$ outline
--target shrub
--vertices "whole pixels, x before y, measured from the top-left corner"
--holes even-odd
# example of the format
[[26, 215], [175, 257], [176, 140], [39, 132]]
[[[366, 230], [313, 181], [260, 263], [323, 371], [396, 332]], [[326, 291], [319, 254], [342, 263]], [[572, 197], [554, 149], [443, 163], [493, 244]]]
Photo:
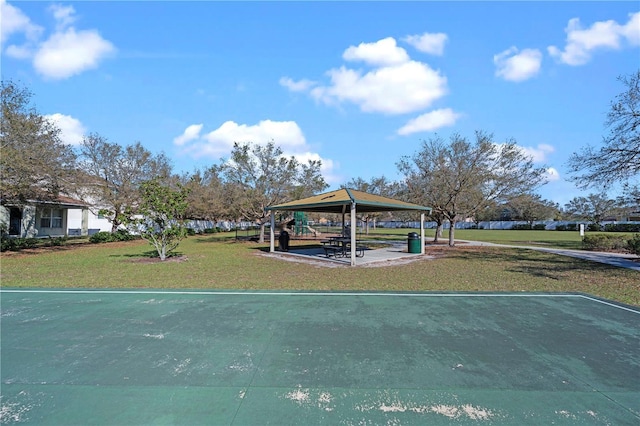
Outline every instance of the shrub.
[[608, 224], [604, 226], [604, 230], [608, 232], [640, 232], [640, 224], [623, 223], [621, 224]]
[[37, 238], [10, 238], [6, 236], [2, 236], [1, 251], [17, 251], [25, 249], [33, 248], [37, 246], [39, 242]]
[[534, 230], [546, 230], [546, 224], [535, 224], [533, 227]]
[[112, 236], [112, 241], [129, 241], [137, 238], [126, 230], [124, 230], [120, 229], [122, 230], [117, 230], [116, 232], [111, 234]]
[[53, 247], [54, 246], [61, 246], [65, 245], [68, 239], [69, 238], [65, 236], [59, 237], [51, 237], [50, 235], [48, 244]]
[[569, 231], [577, 231], [578, 227], [579, 226], [575, 223], [571, 223], [566, 225], [566, 230]]
[[530, 224], [514, 224], [511, 229], [514, 230], [531, 230], [532, 228]]
[[138, 238], [125, 230], [119, 230], [113, 233], [105, 231], [102, 231], [92, 235], [88, 240], [92, 243], [101, 243], [123, 241], [128, 241]]
[[112, 241], [111, 238], [111, 232], [102, 231], [94, 234], [88, 239], [92, 243], [104, 243]]
[[597, 234], [592, 235], [585, 235], [582, 242], [584, 250], [601, 251], [608, 251], [619, 250], [628, 248], [627, 238], [623, 236], [617, 235]]
[[632, 253], [638, 255], [640, 255], [640, 234], [634, 234], [627, 242], [627, 249]]
[[592, 232], [597, 232], [602, 231], [602, 226], [599, 224], [593, 223], [589, 223], [586, 229], [586, 230]]
[[560, 231], [566, 231], [567, 229], [566, 225], [560, 224], [562, 225], [557, 225], [555, 228], [555, 230]]
[[15, 245], [16, 247], [16, 240], [18, 239], [13, 238], [9, 238], [9, 237], [3, 234], [0, 238], [1, 238], [0, 243], [0, 251], [12, 251], [16, 250]]

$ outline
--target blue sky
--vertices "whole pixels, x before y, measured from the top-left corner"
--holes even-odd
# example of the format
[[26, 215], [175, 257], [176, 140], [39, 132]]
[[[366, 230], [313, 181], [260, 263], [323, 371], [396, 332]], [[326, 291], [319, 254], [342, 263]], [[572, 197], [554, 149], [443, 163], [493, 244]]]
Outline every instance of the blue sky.
[[566, 162], [571, 154], [586, 144], [599, 145], [606, 131], [604, 123], [611, 100], [625, 88], [615, 78], [640, 68], [640, 8], [637, 2], [151, 2], [25, 2], [1, 0], [1, 79], [19, 81], [33, 91], [36, 108], [59, 124], [66, 142], [78, 145], [83, 135], [94, 131], [123, 146], [139, 140], [149, 151], [168, 154], [177, 173], [216, 164], [229, 154], [234, 141], [264, 143], [272, 140], [298, 159], [322, 159], [324, 176], [333, 189], [355, 177], [399, 179], [396, 162], [418, 150], [422, 141], [437, 134], [447, 139], [454, 131], [473, 139], [475, 129], [492, 132], [498, 144], [512, 138], [540, 165], [549, 168], [549, 182], [538, 193], [562, 205], [582, 193], [567, 179]]

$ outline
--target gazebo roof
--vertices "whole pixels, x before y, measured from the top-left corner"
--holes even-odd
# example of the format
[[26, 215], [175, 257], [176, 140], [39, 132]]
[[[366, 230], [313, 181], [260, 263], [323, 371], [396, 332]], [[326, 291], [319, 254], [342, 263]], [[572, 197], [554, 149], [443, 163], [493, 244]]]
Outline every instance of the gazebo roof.
[[349, 212], [351, 203], [355, 203], [358, 212], [408, 211], [431, 211], [431, 208], [355, 190], [351, 189], [341, 189], [290, 202], [272, 206], [265, 208], [269, 211], [300, 211], [313, 212], [340, 213]]

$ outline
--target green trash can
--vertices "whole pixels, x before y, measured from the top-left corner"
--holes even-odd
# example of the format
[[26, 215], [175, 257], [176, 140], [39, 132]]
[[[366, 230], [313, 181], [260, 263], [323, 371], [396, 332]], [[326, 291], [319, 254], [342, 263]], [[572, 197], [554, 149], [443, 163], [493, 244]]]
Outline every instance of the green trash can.
[[412, 233], [408, 233], [408, 253], [418, 254], [421, 253], [421, 242], [420, 238], [416, 232], [410, 232]]

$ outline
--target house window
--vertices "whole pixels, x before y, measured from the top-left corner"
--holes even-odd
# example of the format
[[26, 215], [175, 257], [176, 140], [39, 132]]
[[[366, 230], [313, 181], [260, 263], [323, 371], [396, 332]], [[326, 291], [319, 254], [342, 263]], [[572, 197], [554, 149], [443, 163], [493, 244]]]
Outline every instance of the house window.
[[43, 210], [42, 215], [40, 221], [40, 228], [62, 228], [62, 209], [52, 209], [48, 208]]

